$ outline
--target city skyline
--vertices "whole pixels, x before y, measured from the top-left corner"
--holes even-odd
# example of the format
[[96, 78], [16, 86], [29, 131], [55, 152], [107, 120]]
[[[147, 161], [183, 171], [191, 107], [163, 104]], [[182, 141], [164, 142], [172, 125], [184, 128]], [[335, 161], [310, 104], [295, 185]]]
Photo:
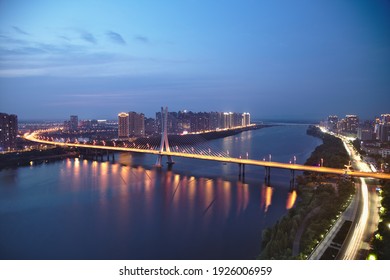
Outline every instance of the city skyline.
[[73, 114], [83, 119], [103, 118], [114, 119], [118, 112], [135, 110], [150, 116], [162, 105], [173, 111], [188, 109], [194, 111], [250, 111], [253, 119], [324, 119], [329, 113], [339, 115], [356, 114], [362, 119], [369, 119], [388, 111], [390, 64], [390, 34], [389, 3], [382, 1], [356, 1], [344, 4], [339, 1], [259, 2], [246, 1], [238, 3], [229, 2], [170, 1], [162, 3], [151, 1], [141, 2], [117, 1], [100, 3], [68, 1], [64, 2], [36, 1], [27, 3], [20, 1], [1, 1], [0, 7], [0, 111], [18, 115], [21, 120], [40, 119], [64, 119]]

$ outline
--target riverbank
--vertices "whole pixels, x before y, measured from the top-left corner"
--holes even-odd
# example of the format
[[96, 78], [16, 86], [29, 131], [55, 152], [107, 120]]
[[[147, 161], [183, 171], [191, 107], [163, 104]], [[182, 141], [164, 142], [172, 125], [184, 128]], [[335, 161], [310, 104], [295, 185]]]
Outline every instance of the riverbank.
[[[229, 129], [224, 129], [199, 133], [179, 134], [172, 134], [168, 135], [169, 141], [170, 146], [183, 145], [194, 145], [206, 142], [212, 140], [223, 138], [235, 135], [245, 131], [262, 129], [263, 128], [275, 126], [275, 125], [256, 124], [244, 127], [240, 127]], [[161, 136], [154, 136], [156, 137], [138, 138], [133, 141], [136, 145], [141, 145], [147, 143], [152, 146], [159, 146], [161, 141]]]
[[[238, 134], [245, 131], [261, 129], [263, 128], [275, 126], [275, 125], [255, 124], [252, 125], [244, 127], [240, 127], [232, 129], [215, 131], [202, 133], [196, 134], [194, 135], [198, 135], [202, 137], [206, 140], [211, 140], [215, 139], [222, 138]], [[191, 136], [189, 135], [182, 135], [185, 136]]]
[[[348, 201], [354, 192], [354, 184], [350, 179], [332, 175], [325, 175], [314, 173], [305, 173], [297, 178], [297, 185], [295, 190], [298, 194], [299, 199], [294, 207], [280, 220], [272, 227], [264, 230], [262, 234], [262, 250], [258, 258], [261, 259], [306, 259], [307, 257], [334, 224], [341, 212], [345, 210], [348, 205]], [[306, 161], [305, 165], [317, 165], [323, 162], [324, 166], [340, 168], [344, 164], [348, 163], [349, 157], [345, 150], [341, 140], [333, 136], [322, 133], [318, 128], [311, 126], [307, 129], [307, 134], [323, 139], [323, 144], [317, 147]]]
[[36, 164], [40, 164], [44, 162], [53, 161], [70, 157], [76, 157], [77, 153], [71, 150], [65, 148], [59, 147], [55, 147], [51, 148], [45, 149], [40, 150], [36, 149], [30, 151], [16, 152], [0, 154], [0, 170], [6, 168], [11, 168], [21, 166], [26, 166]]

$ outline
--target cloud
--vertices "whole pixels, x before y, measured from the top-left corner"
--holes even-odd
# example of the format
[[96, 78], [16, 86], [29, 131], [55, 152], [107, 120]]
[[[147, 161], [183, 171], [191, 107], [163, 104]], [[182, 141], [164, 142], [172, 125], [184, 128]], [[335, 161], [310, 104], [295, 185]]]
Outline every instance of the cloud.
[[97, 44], [97, 42], [96, 38], [93, 36], [94, 35], [86, 31], [81, 31], [80, 34], [81, 39], [82, 39], [88, 42], [93, 44]]
[[[61, 77], [101, 77], [124, 76], [137, 76], [147, 75], [153, 73], [164, 73], [178, 70], [176, 66], [183, 67], [189, 63], [186, 61], [179, 61], [155, 57], [133, 57], [124, 49], [120, 52], [102, 44], [97, 48], [92, 48], [87, 44], [98, 44], [93, 34], [81, 29], [76, 30], [72, 29], [72, 34], [81, 38], [83, 42], [70, 36], [63, 36], [57, 33], [54, 40], [47, 39], [46, 41], [35, 40], [32, 36], [27, 36], [20, 39], [18, 35], [9, 36], [0, 33], [0, 77], [54, 76]], [[104, 35], [117, 44], [126, 44], [126, 42], [120, 34], [112, 31], [107, 31]], [[143, 42], [148, 42], [147, 37], [139, 36], [137, 39]]]
[[42, 49], [37, 47], [19, 47], [21, 48], [10, 49], [4, 48], [0, 48], [0, 56], [15, 55], [27, 55], [42, 54], [46, 53], [45, 50]]
[[12, 26], [13, 30], [20, 34], [25, 35], [31, 35], [28, 33], [16, 26]]
[[58, 37], [66, 41], [70, 42], [71, 40], [69, 37], [65, 36], [62, 36], [62, 35]]
[[86, 47], [79, 45], [67, 43], [63, 44], [47, 43], [43, 43], [31, 40], [24, 40], [18, 39], [0, 34], [0, 57], [3, 62], [7, 60], [8, 56], [29, 55], [37, 55], [41, 54], [54, 55], [64, 55], [77, 54], [85, 52]]
[[11, 44], [21, 45], [29, 43], [25, 40], [17, 39], [12, 37], [0, 34], [0, 45], [4, 45], [3, 46]]
[[126, 43], [126, 42], [121, 35], [117, 33], [112, 31], [108, 31], [106, 34], [111, 41], [118, 44], [123, 45], [127, 44]]
[[143, 43], [148, 43], [150, 42], [148, 38], [145, 36], [139, 35], [135, 37], [135, 40]]

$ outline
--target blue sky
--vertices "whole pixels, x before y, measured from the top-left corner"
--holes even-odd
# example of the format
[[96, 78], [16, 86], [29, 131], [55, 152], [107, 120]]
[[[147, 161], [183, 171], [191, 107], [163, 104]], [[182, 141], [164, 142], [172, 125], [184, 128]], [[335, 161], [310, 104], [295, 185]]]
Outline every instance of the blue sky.
[[64, 119], [75, 113], [81, 118], [116, 118], [117, 113], [123, 111], [139, 111], [151, 117], [163, 105], [174, 111], [185, 109], [196, 111], [250, 111], [253, 117], [264, 118], [322, 119], [329, 114], [359, 114], [363, 119], [390, 112], [390, 2], [383, 0], [313, 0], [204, 1], [200, 0], [184, 1], [96, 1], [0, 0], [0, 112], [15, 113], [22, 119]]

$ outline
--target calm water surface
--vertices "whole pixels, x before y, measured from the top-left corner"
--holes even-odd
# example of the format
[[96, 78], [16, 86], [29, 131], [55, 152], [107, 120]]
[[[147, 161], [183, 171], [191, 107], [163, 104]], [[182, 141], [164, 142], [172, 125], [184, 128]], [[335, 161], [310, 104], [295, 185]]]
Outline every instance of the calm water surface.
[[[297, 198], [295, 192], [291, 192], [289, 185], [289, 171], [271, 169], [271, 186], [264, 186], [264, 168], [247, 166], [245, 182], [238, 181], [238, 165], [176, 158], [173, 171], [154, 169], [154, 155], [116, 154], [116, 162], [102, 162], [79, 159], [73, 159], [0, 171], [0, 259], [253, 259], [260, 253], [261, 233], [264, 228], [272, 225], [292, 207]], [[288, 162], [296, 155], [298, 163], [303, 163], [321, 141], [306, 134], [307, 126], [280, 126], [245, 132], [235, 136], [209, 141], [212, 148], [227, 151], [232, 155], [259, 159], [268, 158], [270, 153], [275, 161]]]

